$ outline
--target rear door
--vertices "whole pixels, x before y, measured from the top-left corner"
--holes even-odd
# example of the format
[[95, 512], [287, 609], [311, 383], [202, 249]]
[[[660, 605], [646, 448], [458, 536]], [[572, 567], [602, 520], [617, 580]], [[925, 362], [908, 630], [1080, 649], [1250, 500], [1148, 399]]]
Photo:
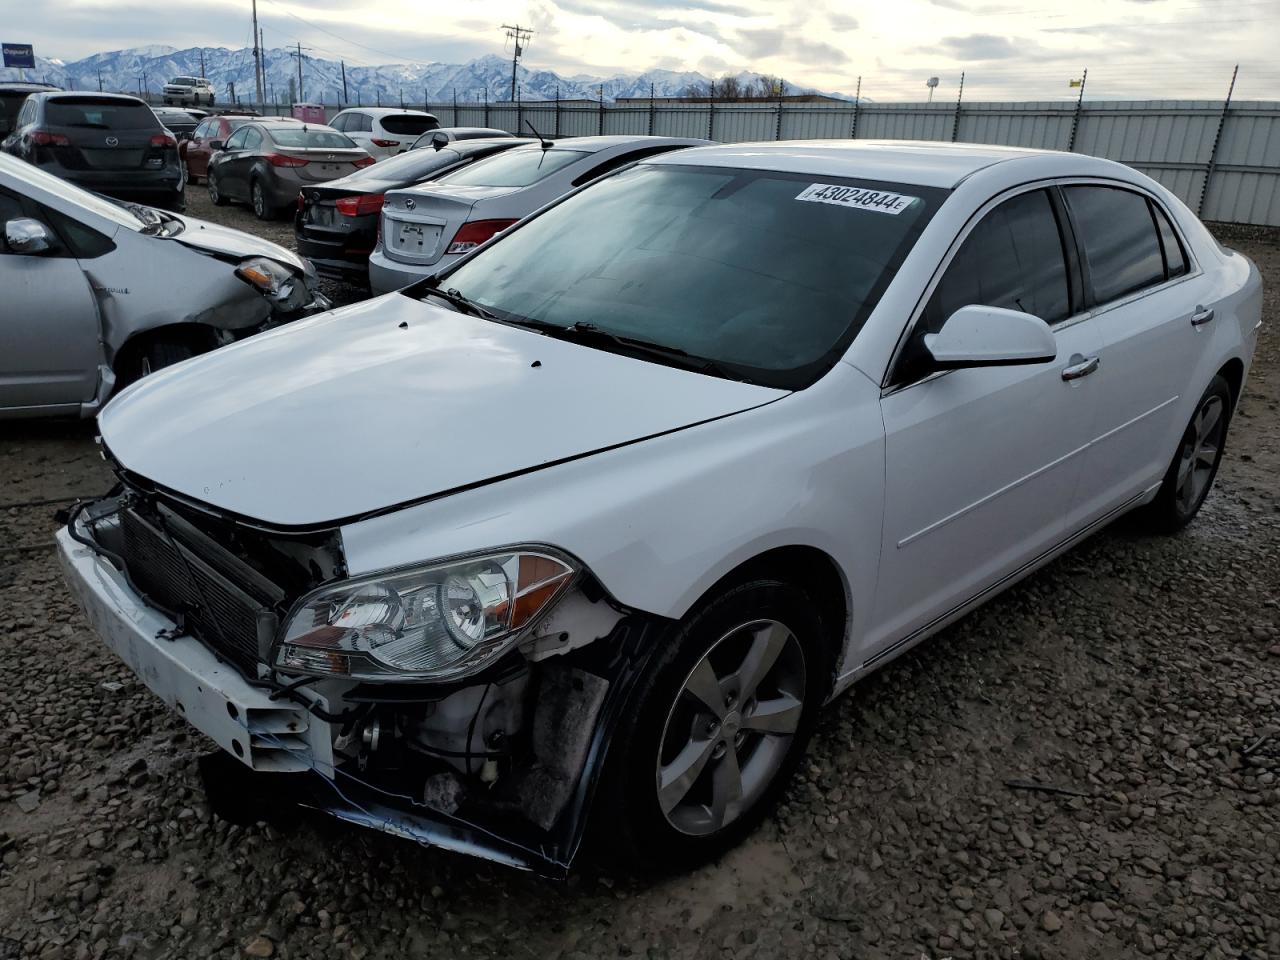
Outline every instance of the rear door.
[[[1064, 374], [1100, 350], [1100, 334], [1077, 308], [1080, 299], [1064, 215], [1050, 191], [1040, 187], [1019, 193], [992, 206], [960, 241], [920, 315], [881, 404], [886, 434], [886, 491], [880, 576], [867, 651], [872, 660], [952, 613], [1051, 549], [1064, 538], [1064, 515], [1072, 500], [1084, 453], [1093, 434], [1097, 401], [1089, 376], [1068, 379]], [[956, 309], [972, 303], [1034, 313], [1054, 327], [1058, 357], [1049, 363], [951, 370], [922, 377], [926, 368], [913, 368], [911, 347], [926, 333], [936, 332]]]
[[1094, 385], [1100, 399], [1098, 434], [1088, 454], [1071, 522], [1086, 523], [1161, 481], [1175, 453], [1178, 441], [1212, 371], [1196, 373], [1212, 328], [1213, 289], [1210, 279], [1191, 264], [1187, 248], [1162, 207], [1146, 194], [1118, 184], [1082, 183], [1061, 188], [1079, 239], [1086, 286], [1095, 323], [1105, 338]]
[[247, 125], [236, 130], [226, 142], [223, 150], [218, 152], [214, 160], [219, 189], [225, 196], [240, 199], [248, 199], [248, 174], [256, 155], [250, 145], [251, 137], [254, 144], [261, 144], [263, 138], [261, 132], [255, 127]]
[[100, 330], [96, 301], [78, 261], [64, 248], [37, 255], [12, 253], [3, 242], [3, 225], [13, 218], [31, 217], [54, 229], [36, 204], [0, 187], [0, 336], [4, 356], [0, 357], [0, 412], [12, 413], [19, 408], [43, 408], [46, 413], [61, 407], [74, 413], [80, 404], [93, 399], [97, 387], [100, 356]]

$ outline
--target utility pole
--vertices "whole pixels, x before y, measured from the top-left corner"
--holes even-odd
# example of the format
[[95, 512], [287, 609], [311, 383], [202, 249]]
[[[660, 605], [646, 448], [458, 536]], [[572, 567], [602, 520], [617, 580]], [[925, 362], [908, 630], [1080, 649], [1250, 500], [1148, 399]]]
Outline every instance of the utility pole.
[[953, 121], [951, 136], [951, 141], [954, 142], [957, 140], [960, 118], [965, 74], [962, 70], [959, 84], [959, 88]]
[[342, 81], [342, 87], [343, 103], [349, 102], [347, 83], [345, 68], [345, 61], [341, 61]]
[[1227, 120], [1238, 75], [1238, 63], [1233, 70], [1230, 83], [1216, 130], [1196, 209], [1197, 217], [1202, 213], [1215, 171], [1217, 163], [1217, 155], [1222, 136], [1223, 129]]
[[1078, 85], [1080, 91], [1072, 120], [1067, 151], [1070, 152], [1074, 150], [1080, 118], [1087, 79], [1087, 67], [1081, 72], [1083, 73]]
[[[297, 102], [305, 102], [305, 98], [303, 90], [303, 72], [302, 68], [303, 62], [303, 48], [300, 42], [297, 42], [297, 52], [289, 55], [297, 57]], [[304, 48], [308, 50], [311, 48]]]
[[97, 71], [99, 92], [103, 92], [103, 82], [101, 69], [99, 68]]
[[517, 63], [523, 52], [523, 43], [533, 36], [534, 31], [517, 25], [511, 25], [503, 24], [502, 29], [506, 31], [506, 37], [514, 41], [512, 64], [510, 99], [514, 102], [516, 98], [516, 81]]
[[200, 57], [201, 71], [200, 78], [206, 78], [205, 54], [202, 48], [199, 55]]
[[257, 101], [260, 106], [264, 103], [264, 71], [262, 61], [263, 52], [260, 43], [261, 37], [257, 19], [257, 0], [252, 0], [252, 23], [254, 47], [253, 51], [254, 59], [255, 83]]

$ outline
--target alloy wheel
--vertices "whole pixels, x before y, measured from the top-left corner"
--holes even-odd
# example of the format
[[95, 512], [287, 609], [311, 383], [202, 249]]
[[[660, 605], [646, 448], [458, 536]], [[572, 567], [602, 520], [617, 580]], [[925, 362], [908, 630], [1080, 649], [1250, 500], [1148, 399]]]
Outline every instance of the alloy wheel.
[[207, 179], [207, 188], [210, 199], [212, 203], [217, 204], [219, 199], [219, 192], [217, 183], [215, 177], [210, 173]]
[[265, 219], [266, 213], [266, 201], [260, 184], [255, 181], [252, 188], [253, 208], [256, 216], [261, 219]]
[[806, 664], [802, 645], [790, 629], [776, 620], [758, 620], [740, 625], [721, 637], [691, 670], [668, 714], [662, 734], [656, 772], [656, 788], [660, 808], [669, 824], [683, 834], [703, 836], [722, 830], [749, 809], [758, 800], [783, 765], [803, 715], [806, 686]]
[[1214, 393], [1206, 398], [1184, 434], [1176, 478], [1175, 494], [1178, 507], [1184, 514], [1193, 511], [1203, 498], [1212, 479], [1215, 466], [1221, 451], [1225, 424], [1225, 405], [1221, 396]]

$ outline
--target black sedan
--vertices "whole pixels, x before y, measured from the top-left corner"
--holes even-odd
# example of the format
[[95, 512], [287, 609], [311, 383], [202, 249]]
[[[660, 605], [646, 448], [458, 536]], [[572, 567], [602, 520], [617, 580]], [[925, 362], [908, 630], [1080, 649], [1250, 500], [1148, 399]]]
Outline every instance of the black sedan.
[[364, 285], [367, 281], [368, 258], [376, 243], [378, 223], [384, 192], [424, 182], [486, 157], [532, 140], [507, 136], [501, 138], [442, 141], [407, 152], [323, 185], [304, 187], [299, 194], [295, 224], [296, 246], [300, 255], [310, 260], [320, 274]]

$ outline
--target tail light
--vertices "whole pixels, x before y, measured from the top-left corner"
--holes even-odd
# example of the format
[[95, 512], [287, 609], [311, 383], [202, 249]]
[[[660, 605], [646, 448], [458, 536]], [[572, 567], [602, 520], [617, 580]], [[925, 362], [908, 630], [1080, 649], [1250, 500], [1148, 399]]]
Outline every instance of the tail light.
[[70, 141], [67, 136], [42, 130], [36, 130], [31, 133], [31, 142], [37, 146], [70, 146]]
[[365, 156], [354, 161], [354, 165], [359, 168], [364, 168], [372, 165], [376, 162], [374, 158], [369, 156]]
[[484, 243], [498, 233], [516, 223], [517, 219], [491, 219], [470, 222], [463, 225], [457, 232], [446, 250], [446, 254], [459, 254], [467, 252]]
[[373, 145], [384, 148], [399, 146], [401, 141], [375, 138], [374, 138], [370, 141]]
[[177, 141], [173, 136], [165, 134], [159, 134], [150, 137], [150, 146], [155, 147], [177, 147]]
[[382, 208], [385, 196], [381, 194], [372, 194], [348, 197], [344, 197], [337, 200], [335, 205], [339, 213], [345, 216], [354, 217], [379, 212]]
[[278, 167], [299, 167], [307, 165], [310, 162], [306, 159], [272, 153], [265, 155], [265, 159], [273, 166]]

